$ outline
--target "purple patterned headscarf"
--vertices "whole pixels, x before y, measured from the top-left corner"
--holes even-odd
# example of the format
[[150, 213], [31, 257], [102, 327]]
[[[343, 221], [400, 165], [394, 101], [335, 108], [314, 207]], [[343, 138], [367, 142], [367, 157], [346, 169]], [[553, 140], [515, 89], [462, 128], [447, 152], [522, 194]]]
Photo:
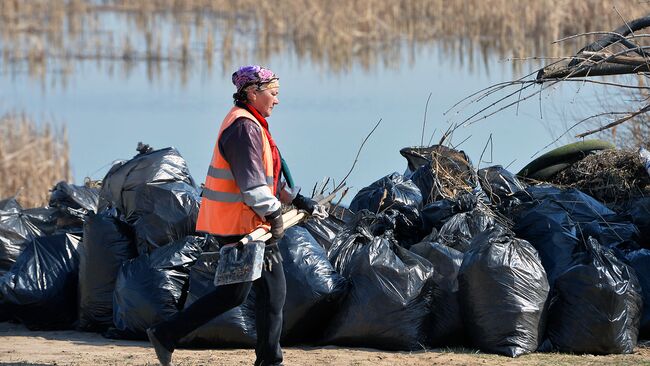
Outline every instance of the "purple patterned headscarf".
[[[274, 72], [266, 68], [257, 65], [241, 66], [237, 71], [232, 74], [232, 81], [238, 92], [249, 86], [256, 85], [258, 90], [269, 89], [267, 88], [279, 86], [277, 82], [279, 79]], [[265, 84], [273, 84], [271, 85], [263, 85]]]

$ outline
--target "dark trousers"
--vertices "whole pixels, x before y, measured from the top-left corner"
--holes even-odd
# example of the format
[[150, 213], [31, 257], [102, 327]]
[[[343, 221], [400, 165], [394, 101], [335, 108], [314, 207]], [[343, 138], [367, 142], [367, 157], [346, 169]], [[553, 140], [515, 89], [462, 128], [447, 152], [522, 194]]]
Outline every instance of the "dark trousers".
[[158, 324], [154, 328], [155, 334], [170, 351], [174, 349], [178, 340], [212, 319], [229, 310], [242, 304], [246, 299], [252, 287], [255, 291], [255, 308], [257, 341], [255, 366], [263, 366], [281, 364], [283, 359], [280, 344], [280, 339], [282, 327], [282, 310], [284, 305], [286, 293], [286, 283], [282, 263], [274, 263], [271, 271], [263, 270], [260, 278], [252, 282], [225, 285], [217, 287], [211, 292], [203, 296], [168, 320]]

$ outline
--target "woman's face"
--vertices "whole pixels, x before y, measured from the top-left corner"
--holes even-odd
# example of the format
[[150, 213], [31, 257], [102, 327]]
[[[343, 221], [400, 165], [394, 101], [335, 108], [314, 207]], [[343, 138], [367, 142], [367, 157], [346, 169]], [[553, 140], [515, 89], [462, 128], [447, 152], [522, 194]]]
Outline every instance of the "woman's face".
[[275, 105], [279, 104], [278, 93], [279, 95], [279, 89], [280, 88], [276, 87], [271, 88], [259, 91], [260, 90], [253, 90], [249, 95], [249, 101], [252, 106], [265, 118], [270, 116]]

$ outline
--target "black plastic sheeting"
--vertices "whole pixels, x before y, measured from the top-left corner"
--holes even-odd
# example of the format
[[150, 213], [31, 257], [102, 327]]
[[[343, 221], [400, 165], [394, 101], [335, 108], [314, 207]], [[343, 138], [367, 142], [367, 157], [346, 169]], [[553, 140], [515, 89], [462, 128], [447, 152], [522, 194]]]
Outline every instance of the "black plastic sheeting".
[[64, 181], [60, 181], [54, 186], [51, 193], [49, 201], [49, 206], [54, 207], [61, 208], [82, 209], [86, 211], [96, 211], [99, 198], [99, 189], [85, 186], [72, 185]]
[[370, 243], [360, 248], [352, 258], [347, 277], [353, 284], [326, 332], [324, 344], [368, 347], [391, 350], [409, 350], [422, 349], [427, 342], [433, 287], [433, 268], [427, 260], [397, 245], [387, 238], [375, 237]]
[[458, 273], [463, 260], [464, 254], [454, 249], [435, 242], [424, 242], [411, 246], [411, 251], [428, 260], [433, 266], [433, 280], [435, 284], [433, 293], [432, 316], [428, 343], [434, 346], [453, 346], [465, 344], [464, 329], [460, 311], [460, 306], [458, 294]]
[[128, 161], [115, 164], [104, 178], [99, 197], [99, 210], [114, 207], [135, 230], [138, 250], [140, 254], [148, 253], [157, 248], [195, 233], [195, 226], [200, 201], [199, 192], [190, 173], [186, 162], [173, 147], [142, 153]]
[[497, 165], [478, 170], [478, 180], [483, 190], [487, 195], [495, 206], [501, 208], [506, 208], [518, 205], [521, 202], [514, 195], [526, 189], [527, 185], [519, 180], [516, 175], [505, 169], [501, 165]]
[[541, 343], [545, 305], [549, 291], [549, 285], [537, 252], [530, 243], [514, 237], [512, 233], [500, 227], [496, 227], [475, 237], [471, 248], [465, 255], [459, 273], [459, 291], [461, 299], [461, 309], [467, 333], [473, 343], [483, 351], [514, 357], [535, 351]]
[[[228, 311], [216, 317], [179, 340], [182, 345], [192, 347], [200, 347], [227, 348], [231, 347], [244, 348], [255, 348], [257, 337], [255, 326], [255, 293], [252, 289], [243, 304]], [[187, 307], [199, 298], [215, 290], [213, 282], [219, 254], [203, 254], [190, 270], [189, 290], [186, 303]], [[218, 251], [217, 248], [210, 247], [209, 251]]]
[[630, 267], [634, 269], [642, 289], [643, 305], [643, 309], [640, 322], [640, 330], [639, 334], [640, 338], [645, 339], [650, 338], [650, 250], [646, 249], [642, 249], [630, 252], [625, 257]]
[[552, 286], [557, 276], [568, 268], [573, 261], [573, 254], [578, 250], [580, 241], [577, 227], [566, 211], [555, 202], [546, 200], [540, 204], [532, 207], [521, 213], [521, 217], [516, 223], [513, 229], [519, 237], [530, 242], [537, 250], [548, 276], [549, 282]]
[[145, 339], [145, 330], [152, 325], [168, 318], [182, 308], [186, 299], [190, 267], [194, 264], [200, 255], [205, 244], [205, 238], [189, 236], [185, 238], [155, 250], [149, 254], [141, 255], [122, 264], [115, 285], [113, 305], [113, 318], [115, 329], [109, 331], [108, 337], [125, 338]]
[[71, 329], [77, 320], [77, 296], [80, 237], [70, 234], [59, 234], [57, 235], [37, 238], [29, 242], [12, 267], [10, 271], [0, 278], [0, 293], [3, 303], [7, 305], [15, 318], [19, 320], [28, 328], [34, 330]]
[[329, 261], [325, 251], [305, 228], [295, 227], [288, 229], [279, 245], [282, 256], [287, 288], [287, 295], [284, 308], [283, 343], [299, 343], [312, 342], [322, 337], [322, 332], [333, 316], [348, 288], [347, 280], [337, 273]]
[[481, 209], [477, 208], [475, 210], [457, 214], [451, 217], [440, 229], [437, 236], [436, 241], [441, 244], [457, 250], [464, 253], [469, 250], [473, 237], [486, 230], [495, 224], [493, 216]]
[[8, 271], [14, 263], [29, 241], [44, 234], [27, 216], [22, 213], [22, 209], [17, 205], [6, 204], [4, 210], [0, 210], [0, 275]]
[[195, 229], [199, 208], [200, 196], [195, 188], [183, 182], [170, 182], [167, 183], [144, 184], [134, 190], [137, 194], [133, 199], [133, 205], [136, 209], [126, 219], [133, 227], [135, 232], [138, 250], [139, 254], [148, 253], [155, 249], [186, 236], [196, 234]]
[[113, 293], [118, 273], [122, 263], [137, 256], [137, 252], [132, 232], [129, 226], [118, 219], [115, 208], [95, 214], [91, 212], [85, 217], [83, 242], [84, 249], [81, 253], [80, 259], [79, 282], [79, 294], [80, 300], [78, 329], [92, 331], [103, 331], [113, 325]]
[[591, 239], [584, 244], [584, 250], [577, 253], [571, 266], [558, 277], [549, 299], [548, 320], [546, 334], [547, 340], [541, 349], [575, 353], [607, 354], [618, 353], [632, 353], [637, 341], [642, 308], [641, 289], [636, 275], [633, 270], [615, 257], [610, 250], [599, 245], [597, 241]]

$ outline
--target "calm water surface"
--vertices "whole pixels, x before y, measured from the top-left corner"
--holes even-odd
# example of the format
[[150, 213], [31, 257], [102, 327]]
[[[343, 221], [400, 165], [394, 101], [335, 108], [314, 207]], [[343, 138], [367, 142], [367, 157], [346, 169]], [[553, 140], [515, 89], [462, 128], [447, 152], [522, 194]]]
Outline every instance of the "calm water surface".
[[[280, 104], [269, 119], [271, 129], [300, 186], [309, 188], [328, 175], [338, 182], [348, 171], [363, 139], [380, 118], [383, 122], [365, 146], [347, 185], [353, 186], [349, 200], [357, 190], [394, 171], [403, 172], [407, 162], [397, 153], [401, 147], [420, 145], [426, 101], [431, 92], [424, 141], [437, 141], [450, 124], [469, 116], [472, 108], [448, 115], [442, 113], [464, 97], [491, 84], [516, 78], [534, 69], [535, 65], [523, 63], [521, 71], [513, 72], [512, 61], [475, 54], [472, 60], [444, 51], [438, 44], [403, 50], [397, 67], [377, 64], [367, 68], [355, 65], [347, 71], [331, 72], [326, 66], [313, 64], [288, 52], [272, 58], [266, 65], [281, 77]], [[0, 108], [4, 111], [24, 111], [38, 121], [45, 120], [68, 126], [74, 180], [78, 184], [86, 177], [101, 179], [115, 159], [130, 159], [139, 140], [158, 148], [174, 145], [187, 160], [196, 181], [203, 181], [221, 120], [232, 104], [231, 70], [221, 70], [217, 66], [210, 73], [199, 67], [193, 68], [184, 84], [177, 73], [162, 64], [160, 77], [150, 81], [145, 62], [136, 63], [127, 74], [121, 61], [103, 61], [101, 66], [92, 60], [80, 64], [64, 86], [57, 81], [56, 71], [47, 75], [45, 83], [31, 78], [25, 73], [5, 73], [0, 76]], [[468, 127], [457, 130], [451, 143], [466, 151], [477, 165], [490, 135], [493, 143], [486, 149], [481, 166], [501, 164], [516, 172], [530, 160], [532, 155], [554, 140], [574, 116], [573, 112], [596, 96], [587, 85], [576, 95], [577, 85], [565, 85], [543, 93], [541, 99], [534, 98], [521, 104], [518, 110], [509, 109]], [[239, 59], [240, 64], [259, 63], [255, 58]]]

